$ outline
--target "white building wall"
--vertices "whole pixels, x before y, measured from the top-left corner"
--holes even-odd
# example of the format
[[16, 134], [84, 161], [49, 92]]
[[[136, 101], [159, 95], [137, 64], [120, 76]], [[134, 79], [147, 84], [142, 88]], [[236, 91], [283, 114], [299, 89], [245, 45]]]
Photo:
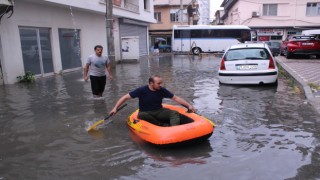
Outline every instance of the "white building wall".
[[[228, 12], [228, 17], [224, 20], [225, 24], [240, 24], [250, 26], [259, 27], [264, 27], [269, 26], [274, 27], [279, 26], [283, 27], [288, 26], [296, 27], [301, 26], [319, 26], [320, 24], [319, 16], [306, 16], [306, 4], [312, 2], [319, 2], [319, 0], [300, 0], [296, 1], [288, 0], [252, 0], [248, 1], [242, 0], [238, 0], [235, 4]], [[278, 4], [278, 16], [263, 16], [263, 4]], [[257, 12], [261, 15], [258, 17], [252, 17], [252, 12]]]
[[[20, 1], [15, 1], [14, 12], [11, 18], [7, 19], [7, 14], [2, 19], [0, 27], [0, 58], [2, 67], [4, 83], [7, 84], [11, 84], [17, 82], [17, 77], [25, 74], [24, 70], [22, 52], [20, 40], [19, 28], [20, 26], [29, 27], [42, 27], [51, 29], [51, 40], [54, 69], [54, 73], [59, 73], [62, 69], [58, 30], [59, 28], [74, 29], [80, 29], [80, 47], [82, 67], [86, 63], [86, 59], [90, 54], [95, 53], [93, 49], [95, 45], [99, 44], [105, 47], [104, 54], [107, 54], [107, 42], [105, 16], [106, 9], [105, 5], [98, 0], [87, 1], [87, 0], [29, 0], [18, 0]], [[115, 51], [116, 61], [121, 59], [120, 45], [119, 24], [118, 18], [125, 17], [146, 22], [155, 22], [153, 14], [153, 1], [151, 0], [150, 1], [148, 10], [144, 10], [143, 0], [139, 0], [139, 12], [129, 12], [122, 8], [113, 7], [114, 15], [114, 29]], [[72, 5], [72, 17], [70, 6], [67, 5]]]
[[[60, 54], [60, 48], [58, 32], [58, 28], [77, 29], [81, 29], [80, 34], [81, 38], [80, 41], [82, 66], [84, 65], [87, 57], [95, 51], [93, 49], [95, 45], [100, 44], [105, 47], [107, 41], [106, 36], [104, 16], [80, 11], [74, 8], [72, 10], [74, 15], [72, 18], [70, 9], [65, 7], [53, 7], [31, 3], [19, 2], [19, 1], [15, 3], [15, 11], [12, 17], [8, 19], [3, 18], [1, 23], [0, 30], [1, 41], [3, 50], [3, 57], [2, 66], [5, 83], [9, 83], [10, 84], [16, 82], [16, 77], [24, 74], [24, 70], [22, 52], [21, 48], [19, 31], [18, 26], [33, 27], [45, 27], [51, 29], [51, 37], [52, 51], [54, 66], [54, 72], [59, 73], [62, 69]], [[28, 8], [28, 11], [23, 10]]]
[[198, 11], [199, 9], [200, 17], [198, 23], [199, 24], [206, 25], [210, 24], [210, 0], [198, 0], [199, 7]]

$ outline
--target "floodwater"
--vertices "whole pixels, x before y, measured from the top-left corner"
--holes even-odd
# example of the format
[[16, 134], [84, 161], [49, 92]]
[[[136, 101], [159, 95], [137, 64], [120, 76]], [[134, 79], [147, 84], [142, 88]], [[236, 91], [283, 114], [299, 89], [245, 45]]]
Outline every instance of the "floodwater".
[[[139, 63], [119, 63], [114, 71], [115, 80], [107, 82], [104, 98], [92, 99], [90, 84], [83, 81], [81, 71], [39, 79], [34, 84], [17, 84], [0, 87], [0, 179], [108, 179], [230, 179], [244, 180], [253, 179], [265, 180], [290, 179], [320, 179], [320, 166], [319, 117], [302, 95], [295, 94], [290, 85], [280, 78], [278, 86], [233, 86], [219, 85], [217, 74], [219, 58], [212, 56], [202, 58], [182, 55], [142, 58]], [[198, 109], [198, 113], [210, 119], [217, 125], [212, 136], [206, 142], [180, 148], [158, 148], [142, 142], [130, 132], [126, 124], [127, 116], [137, 108], [137, 99], [128, 101], [128, 105], [111, 118], [111, 123], [90, 134], [85, 131], [89, 124], [105, 117], [120, 97], [134, 88], [147, 83], [148, 77], [152, 74], [158, 74], [162, 76], [168, 89], [190, 102]], [[176, 103], [165, 99], [165, 103]]]

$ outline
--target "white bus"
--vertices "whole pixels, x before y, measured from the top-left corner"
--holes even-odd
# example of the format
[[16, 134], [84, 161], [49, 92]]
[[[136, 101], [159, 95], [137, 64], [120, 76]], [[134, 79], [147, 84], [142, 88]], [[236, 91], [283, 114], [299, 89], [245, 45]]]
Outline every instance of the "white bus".
[[222, 52], [231, 45], [245, 42], [246, 41], [251, 41], [255, 40], [251, 38], [251, 31], [248, 26], [240, 25], [174, 25], [172, 35], [172, 52], [191, 52], [196, 55], [197, 55], [203, 52]]

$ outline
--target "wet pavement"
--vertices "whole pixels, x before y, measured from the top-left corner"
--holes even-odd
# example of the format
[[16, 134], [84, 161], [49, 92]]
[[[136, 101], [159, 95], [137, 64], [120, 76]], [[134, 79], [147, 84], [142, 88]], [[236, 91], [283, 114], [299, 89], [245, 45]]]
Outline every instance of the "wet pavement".
[[[240, 180], [255, 179], [320, 179], [320, 157], [320, 117], [310, 104], [306, 103], [304, 95], [294, 93], [291, 85], [281, 78], [277, 86], [237, 86], [219, 85], [217, 76], [220, 59], [213, 56], [196, 57], [183, 55], [174, 55], [139, 59], [139, 63], [130, 63], [118, 64], [114, 72], [115, 80], [107, 82], [104, 98], [92, 99], [90, 84], [82, 81], [82, 72], [78, 71], [41, 79], [32, 84], [21, 84], [7, 85], [0, 88], [0, 179], [148, 179], [236, 179]], [[147, 83], [148, 77], [154, 73], [162, 76], [168, 89], [190, 102], [198, 109], [198, 113], [210, 119], [217, 125], [212, 136], [204, 143], [179, 148], [165, 149], [146, 144], [132, 134], [126, 125], [126, 119], [137, 107], [137, 100], [128, 100], [128, 106], [112, 117], [112, 123], [91, 134], [86, 133], [87, 124], [105, 117], [120, 97], [134, 88]], [[175, 104], [171, 101], [166, 99], [165, 103]]]
[[295, 81], [298, 85], [304, 94], [309, 103], [312, 105], [319, 114], [320, 116], [320, 90], [310, 87], [310, 84], [313, 84], [319, 87], [320, 87], [320, 59], [305, 59], [301, 58], [291, 59], [286, 59], [286, 58], [282, 56], [278, 56], [277, 55], [276, 60], [283, 68]]

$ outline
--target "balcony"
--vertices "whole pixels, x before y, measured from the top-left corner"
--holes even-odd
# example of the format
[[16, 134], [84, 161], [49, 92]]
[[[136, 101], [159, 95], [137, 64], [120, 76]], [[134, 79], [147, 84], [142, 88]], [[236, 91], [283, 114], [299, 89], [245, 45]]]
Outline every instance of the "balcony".
[[[130, 0], [130, 3], [129, 1], [128, 3], [129, 0], [113, 0], [113, 6], [116, 7], [124, 9], [131, 12], [138, 13], [139, 13], [139, 5], [136, 4], [139, 4], [139, 0]], [[100, 0], [100, 4], [106, 4], [106, 0]]]

